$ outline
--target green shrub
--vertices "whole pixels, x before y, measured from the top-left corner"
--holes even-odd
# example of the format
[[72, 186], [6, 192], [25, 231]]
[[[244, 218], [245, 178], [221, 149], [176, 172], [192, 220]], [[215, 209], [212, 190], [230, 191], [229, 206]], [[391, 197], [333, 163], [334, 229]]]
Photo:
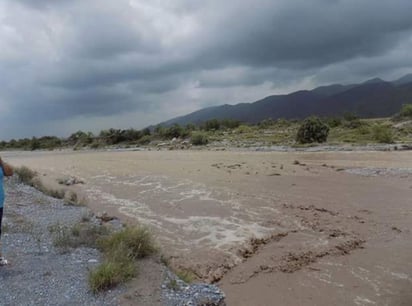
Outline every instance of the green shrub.
[[192, 272], [189, 270], [176, 270], [175, 273], [180, 279], [189, 284], [193, 282], [196, 278], [196, 275]]
[[180, 287], [176, 279], [172, 279], [168, 281], [167, 288], [175, 291], [179, 291], [180, 289]]
[[70, 248], [75, 248], [83, 246], [88, 247], [97, 247], [98, 241], [104, 237], [108, 236], [108, 231], [106, 227], [96, 225], [89, 223], [78, 223], [71, 227], [65, 226], [58, 224], [52, 226], [48, 229], [53, 235], [53, 245], [63, 250], [67, 250]]
[[107, 261], [101, 264], [94, 270], [90, 271], [89, 278], [89, 283], [91, 290], [95, 293], [112, 288], [119, 284], [127, 281], [132, 278], [136, 275], [136, 267], [135, 263], [129, 260], [126, 260], [118, 262]]
[[343, 115], [344, 120], [347, 121], [351, 121], [358, 120], [359, 118], [359, 116], [352, 112], [345, 112]]
[[[41, 191], [47, 195], [48, 195], [54, 198], [60, 199], [64, 199], [66, 194], [65, 190], [61, 189], [49, 189], [45, 187], [43, 189], [39, 188], [36, 186], [37, 189]], [[43, 184], [42, 186], [44, 186]]]
[[206, 131], [217, 130], [219, 129], [221, 124], [220, 124], [219, 120], [215, 119], [213, 119], [206, 121], [204, 124], [204, 128]]
[[220, 125], [226, 128], [227, 129], [233, 129], [238, 127], [241, 123], [240, 121], [232, 119], [223, 119], [222, 121], [221, 119]]
[[99, 240], [99, 246], [104, 253], [106, 260], [95, 269], [90, 272], [89, 277], [89, 284], [93, 292], [96, 292], [112, 288], [116, 285], [124, 282], [136, 275], [136, 259], [142, 258], [151, 255], [157, 251], [151, 234], [147, 228], [135, 226], [126, 228], [109, 236]]
[[316, 142], [321, 143], [326, 141], [328, 136], [329, 131], [329, 127], [318, 118], [316, 117], [311, 117], [306, 119], [305, 119], [301, 126], [299, 127], [296, 138], [297, 142], [302, 144]]
[[403, 117], [407, 117], [412, 118], [412, 104], [403, 104], [403, 105], [400, 111], [400, 116]]
[[102, 145], [98, 142], [93, 142], [90, 146], [91, 149], [99, 149], [101, 146]]
[[34, 171], [25, 166], [21, 166], [14, 169], [14, 171], [18, 178], [20, 182], [28, 185], [33, 186], [33, 180], [37, 175], [38, 174]]
[[343, 127], [352, 129], [356, 129], [362, 126], [362, 122], [359, 118], [355, 118], [357, 119], [354, 119], [350, 121], [344, 121], [343, 126]]
[[65, 205], [78, 206], [84, 206], [86, 203], [86, 199], [84, 198], [79, 198], [79, 197], [76, 192], [70, 191], [66, 192], [65, 191], [64, 198], [65, 202], [64, 200]]
[[357, 128], [357, 132], [361, 135], [366, 135], [370, 133], [370, 129], [368, 125], [363, 124]]
[[325, 123], [331, 128], [334, 128], [342, 125], [342, 119], [339, 117], [328, 117], [324, 119]]
[[391, 128], [387, 126], [380, 125], [376, 125], [372, 128], [373, 138], [374, 140], [380, 143], [393, 143], [393, 134]]
[[165, 128], [163, 135], [165, 138], [169, 139], [183, 137], [183, 136], [186, 132], [179, 124], [175, 124], [167, 128]]
[[116, 252], [120, 247], [125, 247], [130, 256], [135, 259], [145, 257], [155, 253], [158, 250], [155, 246], [153, 238], [149, 230], [145, 227], [134, 226], [136, 227], [128, 227], [118, 232], [114, 233], [110, 236], [106, 238], [101, 240], [99, 244], [104, 253], [110, 256]]
[[259, 129], [266, 129], [274, 125], [275, 125], [275, 121], [273, 121], [270, 117], [269, 119], [265, 119], [261, 121], [257, 124]]
[[191, 139], [191, 143], [194, 145], [206, 145], [209, 141], [207, 135], [203, 133], [193, 133]]
[[150, 143], [152, 139], [150, 135], [146, 135], [144, 136], [140, 139], [137, 141], [139, 145], [146, 145]]
[[252, 128], [250, 126], [242, 124], [242, 125], [239, 126], [236, 130], [237, 133], [241, 134], [248, 133], [252, 131]]

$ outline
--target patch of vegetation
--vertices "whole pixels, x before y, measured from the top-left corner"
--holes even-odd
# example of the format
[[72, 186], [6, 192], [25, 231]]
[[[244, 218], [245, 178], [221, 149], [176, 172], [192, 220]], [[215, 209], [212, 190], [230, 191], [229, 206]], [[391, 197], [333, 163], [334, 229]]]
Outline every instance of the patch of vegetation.
[[160, 258], [160, 262], [166, 266], [169, 267], [170, 263], [170, 261], [169, 257], [168, 257], [163, 254], [161, 254]]
[[372, 127], [373, 137], [376, 142], [383, 143], [393, 143], [394, 141], [393, 137], [393, 133], [390, 127], [382, 125], [376, 125]]
[[404, 118], [412, 118], [412, 104], [404, 104], [401, 109], [399, 115]]
[[61, 189], [51, 189], [46, 187], [42, 182], [35, 171], [32, 170], [25, 166], [21, 166], [14, 169], [15, 172], [18, 178], [19, 182], [33, 187], [45, 194], [54, 198], [60, 199], [64, 199], [66, 194], [65, 190]]
[[89, 274], [89, 283], [93, 293], [112, 288], [118, 284], [122, 283], [135, 276], [137, 272], [136, 267], [136, 260], [154, 254], [157, 250], [152, 236], [147, 228], [136, 226], [134, 227], [128, 227], [118, 232], [114, 233], [109, 236], [99, 240], [99, 247], [103, 252], [105, 257], [105, 261]]
[[343, 124], [343, 125], [345, 128], [354, 129], [358, 128], [362, 126], [362, 122], [361, 119], [357, 118], [356, 119], [348, 121], [344, 121]]
[[192, 271], [188, 270], [176, 270], [175, 273], [180, 279], [189, 284], [193, 282], [196, 278], [196, 276]]
[[47, 195], [48, 195], [54, 198], [60, 199], [64, 199], [65, 197], [65, 190], [61, 189], [51, 189], [47, 188], [43, 185], [40, 186], [44, 186], [41, 188], [37, 185], [35, 185], [35, 187]]
[[147, 135], [144, 136], [140, 139], [139, 139], [137, 143], [140, 145], [148, 145], [151, 141], [152, 140], [151, 136]]
[[296, 138], [297, 142], [302, 144], [311, 143], [315, 142], [320, 143], [326, 142], [329, 132], [329, 128], [323, 121], [316, 117], [311, 117], [304, 120], [297, 133]]
[[371, 132], [371, 123], [366, 121], [362, 121], [362, 123], [356, 128], [347, 127], [344, 125], [331, 129], [328, 139], [330, 142], [338, 144], [343, 142], [344, 143], [353, 143], [364, 144], [374, 142]]
[[90, 272], [89, 277], [89, 285], [93, 293], [97, 293], [101, 291], [107, 290], [114, 287], [119, 284], [127, 281], [136, 276], [137, 272], [135, 263], [127, 259], [122, 260], [114, 262], [115, 261], [107, 261], [101, 264], [95, 269]]
[[154, 240], [151, 233], [146, 227], [140, 226], [136, 226], [132, 227], [128, 227], [118, 232], [114, 233], [110, 236], [102, 240], [99, 244], [104, 253], [109, 255], [123, 245], [126, 247], [130, 256], [135, 259], [142, 258], [153, 254], [157, 252], [157, 249], [154, 243]]
[[191, 143], [196, 146], [199, 145], [206, 145], [209, 141], [207, 135], [203, 133], [193, 133], [191, 139]]
[[248, 133], [252, 131], [252, 128], [250, 126], [246, 125], [240, 125], [236, 130], [237, 133], [242, 134]]
[[[321, 131], [312, 136], [308, 136], [309, 128], [299, 130], [308, 119], [304, 121], [279, 118], [275, 120], [268, 118], [255, 124], [248, 124], [234, 119], [212, 119], [195, 124], [190, 123], [183, 126], [176, 124], [169, 126], [157, 126], [152, 129], [137, 130], [133, 129], [114, 129], [102, 130], [97, 136], [90, 132], [77, 131], [67, 138], [62, 138], [58, 141], [52, 137], [47, 137], [4, 141], [0, 141], [0, 150], [16, 149], [29, 150], [70, 147], [74, 150], [86, 148], [96, 149], [114, 145], [118, 148], [131, 148], [137, 146], [159, 145], [160, 141], [169, 141], [175, 138], [177, 142], [167, 148], [172, 149], [185, 149], [189, 139], [194, 146], [210, 142], [222, 143], [234, 147], [268, 146], [275, 145], [304, 146], [327, 141], [331, 144], [353, 143], [364, 144], [380, 141], [387, 142], [387, 138], [383, 141], [379, 132], [373, 132], [373, 123], [383, 120], [392, 125], [394, 132], [393, 136], [396, 141], [410, 143], [411, 129], [409, 125], [400, 125], [397, 121], [412, 118], [412, 104], [405, 104], [397, 115], [390, 121], [386, 119], [361, 119], [354, 113], [344, 113], [343, 116], [327, 117], [318, 120], [324, 124], [317, 123], [313, 126], [322, 126]], [[168, 147], [166, 142], [162, 147]], [[329, 127], [328, 133], [325, 126]]]
[[86, 204], [86, 200], [83, 198], [79, 198], [76, 192], [72, 191], [70, 191], [65, 193], [64, 198], [65, 205], [76, 206], [83, 206]]
[[54, 235], [53, 242], [54, 246], [60, 248], [63, 252], [67, 251], [71, 248], [76, 248], [81, 246], [94, 248], [98, 247], [98, 241], [109, 234], [107, 227], [95, 225], [91, 223], [76, 223], [74, 226], [70, 227], [59, 224], [54, 225], [49, 227], [49, 231]]
[[33, 186], [33, 180], [37, 175], [38, 174], [34, 171], [25, 166], [20, 166], [22, 167], [18, 167], [14, 168], [14, 172], [17, 176], [19, 181], [27, 185]]
[[324, 118], [324, 122], [331, 128], [335, 128], [341, 126], [343, 122], [342, 118], [338, 117], [326, 117], [328, 118]]
[[180, 289], [180, 287], [176, 279], [171, 279], [167, 285], [168, 289], [174, 290], [175, 291], [179, 291]]
[[88, 209], [86, 208], [82, 208], [81, 219], [82, 222], [89, 222], [92, 217], [93, 217], [93, 213]]
[[4, 223], [2, 228], [3, 232], [16, 233], [30, 233], [32, 232], [34, 227], [33, 223], [29, 220], [24, 215], [16, 213], [17, 212], [7, 212], [6, 214], [7, 218]]

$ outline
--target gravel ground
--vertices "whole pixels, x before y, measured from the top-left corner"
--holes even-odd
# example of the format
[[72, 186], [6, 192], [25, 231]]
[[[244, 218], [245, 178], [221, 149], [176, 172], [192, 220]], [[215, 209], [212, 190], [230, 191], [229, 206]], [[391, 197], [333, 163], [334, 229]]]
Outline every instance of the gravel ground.
[[[0, 287], [5, 289], [0, 291], [0, 305], [120, 305], [120, 297], [129, 289], [125, 286], [119, 286], [113, 290], [96, 295], [89, 290], [87, 281], [89, 270], [98, 265], [101, 260], [101, 255], [97, 249], [83, 247], [66, 250], [59, 249], [53, 246], [54, 235], [51, 229], [57, 226], [65, 226], [69, 227], [81, 221], [84, 216], [90, 216], [91, 212], [87, 208], [65, 205], [63, 200], [55, 199], [45, 195], [32, 187], [17, 183], [14, 178], [5, 181], [6, 201], [4, 208], [2, 243], [3, 255], [9, 260], [9, 265], [0, 267]], [[207, 284], [187, 284], [178, 278], [168, 269], [161, 286], [161, 304], [169, 306], [198, 305], [224, 305], [224, 294], [215, 286]], [[177, 288], [170, 288], [170, 280], [176, 281]]]
[[199, 305], [218, 306], [225, 306], [225, 295], [217, 286], [203, 283], [190, 285], [178, 278], [175, 274], [168, 270], [166, 273], [166, 277], [162, 287], [162, 298], [165, 306], [195, 306]]
[[351, 169], [344, 170], [348, 173], [364, 176], [380, 176], [395, 177], [406, 178], [412, 175], [412, 168], [351, 168]]
[[2, 236], [3, 254], [9, 261], [9, 266], [0, 267], [0, 297], [0, 305], [118, 305], [117, 297], [124, 292], [125, 288], [121, 287], [103, 294], [95, 295], [90, 292], [87, 281], [88, 271], [100, 262], [100, 255], [97, 250], [89, 248], [77, 248], [65, 253], [53, 246], [53, 237], [49, 230], [50, 226], [58, 224], [69, 226], [81, 220], [86, 208], [76, 207], [64, 205], [63, 201], [46, 196], [33, 188], [11, 181], [7, 181], [5, 186], [7, 199], [4, 207], [3, 232]]

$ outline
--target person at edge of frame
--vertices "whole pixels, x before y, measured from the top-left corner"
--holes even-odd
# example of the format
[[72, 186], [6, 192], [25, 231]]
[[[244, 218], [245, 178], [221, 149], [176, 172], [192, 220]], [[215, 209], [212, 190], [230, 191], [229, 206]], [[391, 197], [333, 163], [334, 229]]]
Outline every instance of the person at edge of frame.
[[11, 166], [4, 162], [3, 161], [0, 156], [0, 266], [8, 265], [8, 261], [3, 257], [1, 247], [1, 231], [2, 225], [3, 211], [3, 207], [5, 198], [4, 189], [3, 182], [4, 184], [4, 177], [12, 176], [13, 174], [13, 170]]

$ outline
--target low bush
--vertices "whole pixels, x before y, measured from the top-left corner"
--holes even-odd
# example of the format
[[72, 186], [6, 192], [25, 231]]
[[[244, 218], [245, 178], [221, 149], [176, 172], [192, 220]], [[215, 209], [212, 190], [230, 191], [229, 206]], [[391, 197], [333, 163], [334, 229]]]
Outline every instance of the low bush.
[[99, 240], [99, 246], [105, 255], [105, 261], [89, 274], [89, 285], [94, 293], [111, 288], [118, 284], [122, 283], [135, 276], [137, 272], [136, 259], [142, 258], [154, 254], [157, 250], [152, 236], [147, 228], [135, 226], [136, 227], [128, 227], [118, 232], [114, 233], [109, 236]]
[[206, 145], [209, 141], [207, 135], [203, 133], [193, 133], [191, 139], [191, 143], [196, 146], [199, 145]]
[[14, 168], [14, 172], [17, 176], [19, 181], [27, 185], [33, 186], [33, 181], [34, 179], [37, 175], [38, 174], [34, 171], [25, 166], [20, 166], [22, 167], [18, 167]]
[[107, 261], [99, 265], [96, 269], [91, 271], [89, 275], [89, 283], [91, 290], [95, 293], [112, 288], [121, 283], [123, 283], [134, 277], [137, 273], [135, 263], [128, 260], [123, 260], [125, 261], [117, 262]]
[[318, 118], [316, 117], [311, 117], [306, 119], [305, 119], [301, 126], [299, 127], [296, 138], [296, 142], [303, 144], [316, 142], [321, 143], [326, 141], [328, 136], [329, 131], [329, 127]]
[[342, 118], [338, 117], [328, 117], [324, 119], [325, 123], [331, 128], [334, 128], [342, 125]]
[[146, 135], [144, 136], [136, 142], [140, 145], [147, 145], [151, 142], [152, 138], [150, 135]]
[[252, 128], [250, 126], [242, 124], [242, 125], [239, 126], [236, 130], [237, 133], [241, 134], [248, 133], [252, 131]]
[[61, 189], [50, 189], [45, 186], [38, 176], [36, 172], [32, 170], [25, 166], [21, 166], [23, 167], [18, 167], [14, 169], [14, 171], [17, 176], [19, 181], [24, 184], [31, 186], [44, 193], [45, 194], [55, 198], [62, 199], [64, 198], [66, 193], [65, 190]]
[[376, 125], [372, 128], [373, 138], [374, 140], [380, 143], [393, 143], [393, 134], [391, 128], [387, 126], [380, 125]]
[[65, 193], [64, 197], [64, 201], [65, 205], [76, 206], [83, 206], [87, 203], [86, 202], [85, 198], [80, 198], [75, 191], [69, 191]]
[[403, 117], [407, 117], [412, 118], [412, 104], [403, 104], [403, 105], [400, 111], [400, 116]]
[[343, 125], [344, 128], [355, 129], [360, 128], [362, 126], [362, 122], [361, 120], [357, 118], [358, 119], [354, 119], [350, 121], [344, 121], [342, 125]]
[[109, 255], [109, 256], [123, 245], [127, 248], [128, 252], [131, 257], [136, 259], [145, 257], [152, 254], [156, 252], [157, 250], [155, 246], [153, 238], [149, 230], [145, 227], [134, 226], [136, 227], [128, 227], [118, 232], [114, 233], [110, 236], [102, 240], [101, 240], [99, 244], [104, 253]]
[[88, 247], [98, 247], [98, 241], [106, 237], [109, 233], [107, 228], [103, 226], [99, 226], [91, 223], [78, 223], [71, 227], [58, 224], [49, 227], [49, 231], [53, 234], [53, 244], [57, 247], [64, 251], [65, 251], [71, 248], [75, 248], [83, 246]]
[[185, 282], [189, 284], [193, 282], [196, 278], [196, 275], [192, 272], [189, 270], [176, 270], [174, 271], [179, 278]]

